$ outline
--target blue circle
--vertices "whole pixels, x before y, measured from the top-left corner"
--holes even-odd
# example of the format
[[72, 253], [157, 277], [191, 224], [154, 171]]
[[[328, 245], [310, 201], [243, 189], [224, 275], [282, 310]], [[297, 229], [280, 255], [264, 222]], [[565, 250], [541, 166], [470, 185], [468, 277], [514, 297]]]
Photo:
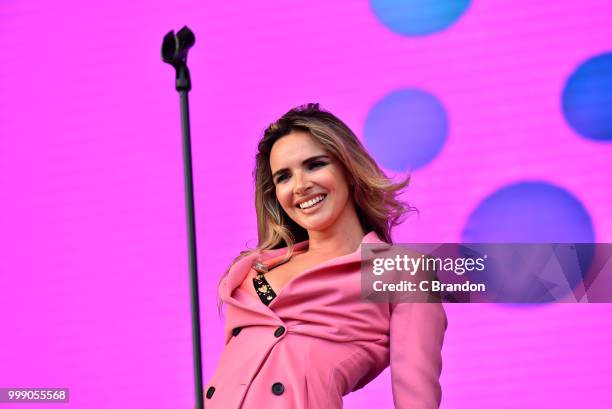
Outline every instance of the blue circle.
[[579, 200], [566, 190], [546, 182], [530, 182], [517, 183], [501, 188], [483, 200], [468, 218], [462, 233], [462, 241], [474, 243], [510, 242], [521, 243], [573, 243], [582, 242], [587, 243], [594, 242], [595, 233], [591, 218], [588, 212]]
[[612, 53], [606, 53], [592, 58], [581, 64], [570, 76], [565, 85], [562, 97], [563, 113], [566, 120], [577, 133], [586, 138], [599, 141], [612, 141]]
[[393, 31], [399, 34], [409, 36], [424, 36], [444, 30], [460, 18], [470, 4], [470, 0], [371, 0], [371, 6], [376, 17], [386, 26]]
[[432, 95], [422, 90], [411, 88], [392, 92], [374, 105], [366, 118], [364, 129], [364, 136], [365, 144], [376, 159], [382, 166], [395, 171], [409, 171], [423, 167], [433, 160], [440, 152], [447, 138], [449, 125], [446, 110], [438, 99]]
[[[565, 189], [545, 182], [521, 182], [501, 188], [483, 200], [469, 217], [462, 233], [462, 241], [466, 243], [594, 243], [595, 233], [590, 215], [580, 201]], [[562, 266], [563, 276], [554, 275], [554, 281], [549, 281], [543, 262], [551, 262], [540, 257], [538, 266], [530, 264], [530, 255], [539, 251], [534, 247], [526, 247], [519, 253], [507, 253], [488, 266], [481, 279], [501, 301], [514, 300], [528, 300], [525, 302], [552, 302], [566, 295], [584, 279], [592, 260], [594, 250], [593, 245], [582, 245], [578, 254], [580, 268], [574, 268], [570, 265]], [[568, 249], [558, 248], [557, 254]], [[568, 260], [562, 256], [560, 260]]]

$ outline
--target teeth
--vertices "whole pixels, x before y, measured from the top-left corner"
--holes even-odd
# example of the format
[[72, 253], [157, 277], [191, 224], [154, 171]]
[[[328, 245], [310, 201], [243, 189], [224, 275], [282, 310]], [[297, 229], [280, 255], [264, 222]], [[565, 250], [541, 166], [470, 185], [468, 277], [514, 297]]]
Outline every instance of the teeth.
[[325, 196], [324, 195], [320, 195], [306, 202], [300, 203], [299, 206], [301, 209], [305, 209], [311, 207], [325, 198]]

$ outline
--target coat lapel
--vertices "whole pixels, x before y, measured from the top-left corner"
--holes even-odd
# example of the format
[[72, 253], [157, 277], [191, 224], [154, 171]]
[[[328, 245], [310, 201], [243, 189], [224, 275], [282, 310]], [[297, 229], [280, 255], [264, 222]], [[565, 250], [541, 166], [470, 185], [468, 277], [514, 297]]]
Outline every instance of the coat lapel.
[[[234, 264], [221, 284], [220, 293], [222, 300], [229, 303], [232, 298], [232, 294], [237, 287], [242, 283], [252, 266], [257, 260], [264, 261], [285, 254], [288, 248], [279, 248], [281, 249], [265, 250], [261, 254], [253, 253], [243, 258]], [[377, 235], [374, 231], [371, 231], [364, 236], [360, 245], [355, 252], [331, 259], [314, 267], [309, 270], [315, 270], [351, 262], [361, 261], [361, 245], [365, 243], [370, 244], [378, 243], [380, 244], [384, 243]], [[301, 250], [308, 248], [308, 240], [306, 240], [295, 244], [295, 250]]]
[[[226, 331], [226, 342], [233, 328], [256, 324], [260, 325], [282, 325], [282, 321], [272, 309], [238, 288], [256, 261], [264, 261], [286, 254], [287, 248], [265, 250], [261, 254], [253, 253], [241, 259], [234, 264], [221, 284], [220, 289], [221, 300], [233, 309], [232, 314], [227, 314]], [[286, 284], [281, 293], [285, 295], [296, 280], [303, 280], [311, 273], [320, 269], [347, 264], [358, 263], [362, 262], [362, 244], [385, 243], [380, 240], [375, 232], [371, 231], [364, 236], [359, 247], [352, 253], [331, 259], [303, 272]], [[301, 250], [308, 247], [308, 240], [295, 244], [295, 250]], [[269, 306], [273, 306], [275, 299]]]

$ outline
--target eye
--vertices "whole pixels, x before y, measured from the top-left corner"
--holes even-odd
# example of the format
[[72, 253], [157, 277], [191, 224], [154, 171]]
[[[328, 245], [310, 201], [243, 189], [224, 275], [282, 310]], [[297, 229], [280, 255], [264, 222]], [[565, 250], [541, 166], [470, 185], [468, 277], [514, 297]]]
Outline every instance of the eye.
[[326, 164], [326, 163], [322, 161], [313, 161], [315, 162], [311, 162], [309, 166], [309, 169], [313, 169], [327, 165]]
[[[319, 160], [314, 160], [316, 161], [309, 162], [306, 166], [308, 170], [311, 170], [319, 168], [327, 165], [327, 162]], [[288, 179], [291, 176], [287, 173], [282, 173], [278, 175], [274, 181], [276, 185], [277, 184], [281, 183]]]

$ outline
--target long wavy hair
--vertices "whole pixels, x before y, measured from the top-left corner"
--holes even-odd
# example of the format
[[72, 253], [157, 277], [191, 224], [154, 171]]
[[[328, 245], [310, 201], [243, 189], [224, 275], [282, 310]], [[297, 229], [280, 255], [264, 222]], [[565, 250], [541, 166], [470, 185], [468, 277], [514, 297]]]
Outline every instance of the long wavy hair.
[[[267, 127], [258, 145], [255, 168], [253, 173], [255, 188], [255, 205], [257, 217], [258, 237], [258, 246], [254, 249], [243, 251], [231, 264], [254, 252], [260, 253], [265, 250], [288, 247], [284, 262], [292, 257], [295, 243], [308, 239], [307, 231], [292, 220], [282, 208], [276, 197], [270, 165], [270, 153], [275, 142], [281, 138], [295, 131], [307, 132], [331, 155], [337, 159], [343, 166], [361, 226], [365, 232], [373, 231], [385, 242], [392, 244], [391, 230], [403, 221], [405, 215], [416, 209], [398, 199], [399, 195], [409, 183], [410, 175], [397, 184], [388, 178], [368, 153], [356, 136], [347, 125], [331, 113], [321, 109], [317, 103], [309, 103], [292, 109]], [[221, 278], [221, 281], [227, 275], [229, 268]]]

